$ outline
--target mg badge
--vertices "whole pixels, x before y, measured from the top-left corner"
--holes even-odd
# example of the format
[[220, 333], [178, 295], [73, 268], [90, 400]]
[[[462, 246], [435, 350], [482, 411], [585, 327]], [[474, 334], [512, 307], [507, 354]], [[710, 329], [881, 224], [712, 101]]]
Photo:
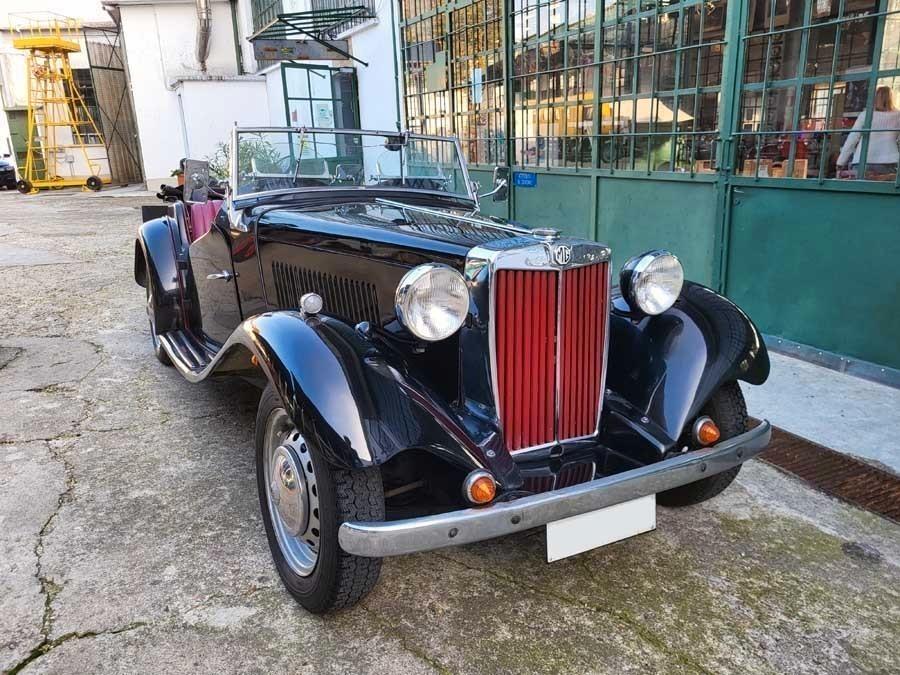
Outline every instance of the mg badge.
[[560, 266], [565, 266], [570, 262], [572, 255], [572, 250], [571, 246], [565, 245], [560, 245], [553, 248], [553, 259], [556, 264]]

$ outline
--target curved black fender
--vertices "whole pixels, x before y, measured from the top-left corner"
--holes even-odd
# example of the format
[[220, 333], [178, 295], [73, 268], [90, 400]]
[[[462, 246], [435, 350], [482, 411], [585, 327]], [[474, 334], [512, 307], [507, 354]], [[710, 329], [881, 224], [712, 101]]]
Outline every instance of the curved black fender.
[[656, 437], [662, 440], [657, 450], [664, 452], [676, 442], [688, 421], [693, 419], [723, 382], [742, 380], [752, 384], [762, 384], [767, 379], [770, 367], [768, 354], [763, 338], [749, 317], [730, 300], [699, 284], [685, 281], [680, 297], [670, 309], [657, 316], [631, 315], [622, 298], [617, 298], [610, 319], [610, 337], [607, 380], [607, 387], [612, 393], [611, 399], [622, 398], [641, 416], [646, 418]]
[[200, 373], [183, 373], [191, 380], [199, 380], [214, 372], [245, 370], [251, 362], [262, 369], [276, 390], [301, 433], [316, 440], [329, 462], [338, 466], [353, 468], [382, 464], [404, 450], [418, 448], [434, 453], [466, 470], [482, 467], [491, 470], [502, 485], [519, 481], [517, 470], [508, 455], [497, 453], [491, 459], [466, 431], [459, 410], [452, 409], [436, 394], [410, 374], [398, 359], [360, 331], [335, 318], [324, 316], [307, 316], [295, 311], [279, 311], [261, 314], [245, 321], [231, 336], [211, 364]]
[[146, 221], [140, 226], [135, 243], [134, 274], [136, 283], [144, 287], [150, 286], [156, 304], [155, 321], [158, 333], [164, 333], [177, 328], [181, 300], [180, 269], [176, 246], [177, 223], [167, 215]]

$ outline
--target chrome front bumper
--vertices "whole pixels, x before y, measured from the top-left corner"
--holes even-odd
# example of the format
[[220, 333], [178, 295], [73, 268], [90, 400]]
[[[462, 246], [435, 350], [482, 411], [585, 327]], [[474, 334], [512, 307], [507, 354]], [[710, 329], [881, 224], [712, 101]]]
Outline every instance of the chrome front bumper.
[[466, 509], [430, 516], [385, 522], [345, 522], [339, 529], [339, 543], [346, 552], [361, 556], [378, 557], [406, 554], [471, 543], [526, 530], [559, 520], [667, 490], [731, 469], [763, 451], [771, 439], [771, 426], [765, 419], [757, 427], [712, 447], [684, 454], [643, 467], [600, 478], [567, 488], [494, 504], [486, 507]]

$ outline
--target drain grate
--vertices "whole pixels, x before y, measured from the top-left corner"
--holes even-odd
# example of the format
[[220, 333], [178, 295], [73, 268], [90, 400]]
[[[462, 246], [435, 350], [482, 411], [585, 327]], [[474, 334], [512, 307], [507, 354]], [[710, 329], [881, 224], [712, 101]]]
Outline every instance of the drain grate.
[[900, 523], [900, 477], [854, 458], [808, 440], [779, 428], [774, 427], [770, 447], [759, 457], [764, 461], [807, 482], [817, 489], [832, 496]]

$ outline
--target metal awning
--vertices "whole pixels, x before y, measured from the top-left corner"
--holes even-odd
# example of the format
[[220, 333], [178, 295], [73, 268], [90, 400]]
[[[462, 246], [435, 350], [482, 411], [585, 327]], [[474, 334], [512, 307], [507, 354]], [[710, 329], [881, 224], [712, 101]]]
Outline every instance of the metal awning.
[[311, 40], [347, 58], [367, 66], [367, 63], [351, 55], [343, 46], [334, 40], [333, 33], [343, 24], [350, 20], [375, 18], [374, 12], [366, 6], [358, 6], [325, 8], [308, 11], [278, 14], [274, 20], [248, 38], [249, 42], [274, 41]]

